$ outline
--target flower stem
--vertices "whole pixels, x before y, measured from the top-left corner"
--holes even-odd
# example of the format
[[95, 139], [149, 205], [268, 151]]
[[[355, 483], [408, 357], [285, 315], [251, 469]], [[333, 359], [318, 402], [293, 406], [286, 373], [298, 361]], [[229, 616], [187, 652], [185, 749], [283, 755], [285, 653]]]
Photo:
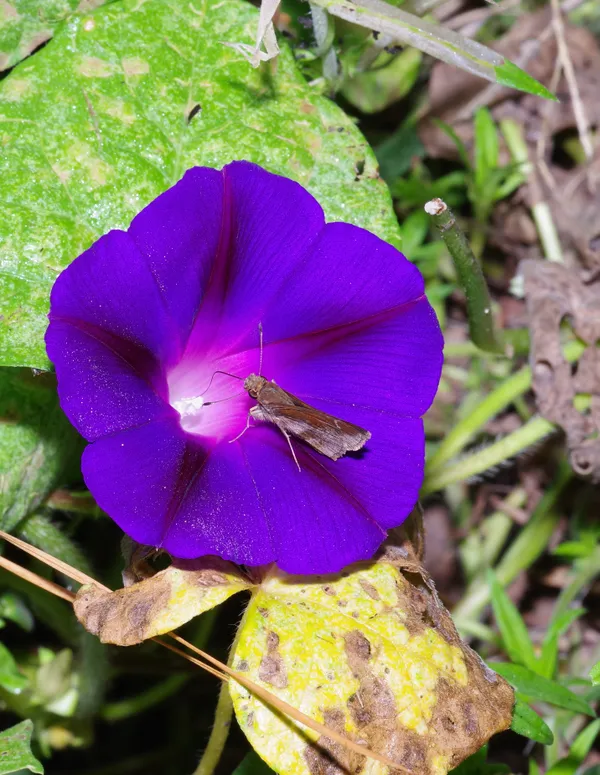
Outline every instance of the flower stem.
[[233, 710], [233, 706], [229, 691], [228, 682], [223, 682], [220, 689], [219, 697], [216, 709], [213, 728], [209, 739], [200, 761], [193, 775], [212, 775], [219, 761], [227, 739], [230, 729]]
[[455, 218], [448, 206], [440, 199], [435, 199], [425, 204], [425, 210], [432, 218], [453, 260], [459, 283], [466, 296], [470, 336], [471, 340], [481, 349], [490, 352], [501, 353], [505, 350], [500, 343], [495, 331], [492, 313], [492, 304], [488, 288], [480, 266], [465, 236], [458, 226]]
[[[555, 508], [557, 500], [572, 477], [572, 472], [567, 462], [562, 462], [552, 485], [540, 501], [528, 522], [499, 562], [495, 570], [496, 577], [503, 586], [507, 586], [517, 577], [519, 573], [532, 565], [547, 547], [549, 541], [560, 519], [560, 515]], [[458, 629], [469, 629], [463, 624], [473, 620], [477, 621], [490, 600], [490, 588], [478, 575], [469, 585], [463, 598], [453, 611], [453, 618]]]

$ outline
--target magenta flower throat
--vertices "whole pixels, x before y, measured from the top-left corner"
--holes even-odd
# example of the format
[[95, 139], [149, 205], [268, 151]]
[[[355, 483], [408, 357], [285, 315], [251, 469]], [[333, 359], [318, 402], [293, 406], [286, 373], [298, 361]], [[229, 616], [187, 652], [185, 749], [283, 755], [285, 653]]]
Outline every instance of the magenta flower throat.
[[[192, 558], [210, 554], [250, 566], [273, 562], [290, 573], [332, 573], [354, 561], [371, 558], [391, 527], [401, 524], [416, 502], [424, 468], [424, 432], [421, 417], [433, 400], [441, 371], [443, 339], [417, 269], [398, 251], [366, 230], [344, 223], [325, 224], [321, 207], [302, 186], [245, 162], [234, 162], [223, 169], [195, 168], [143, 210], [126, 231], [110, 231], [62, 272], [53, 287], [46, 344], [57, 373], [61, 406], [88, 443], [81, 462], [85, 481], [98, 503], [134, 541], [163, 548], [175, 557]], [[243, 379], [260, 370], [259, 325], [264, 333], [262, 376], [314, 408], [367, 430], [371, 435], [361, 449], [333, 460], [296, 437], [291, 440], [300, 471], [285, 436], [275, 424], [252, 419], [245, 433], [249, 410], [258, 403], [243, 388]]]

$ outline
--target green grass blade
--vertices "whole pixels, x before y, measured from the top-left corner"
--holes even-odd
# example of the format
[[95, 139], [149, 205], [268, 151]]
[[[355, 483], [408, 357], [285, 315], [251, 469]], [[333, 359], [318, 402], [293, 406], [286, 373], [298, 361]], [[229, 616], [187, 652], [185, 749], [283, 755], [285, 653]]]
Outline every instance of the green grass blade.
[[538, 675], [524, 666], [507, 663], [489, 663], [490, 667], [512, 684], [519, 693], [533, 700], [541, 701], [571, 711], [588, 715], [595, 716], [593, 709], [584, 699], [565, 687], [553, 681]]
[[498, 625], [506, 652], [513, 662], [524, 665], [535, 672], [537, 662], [532, 643], [525, 624], [518, 610], [498, 581], [494, 573], [490, 570], [487, 575], [491, 593], [491, 600], [495, 618]]

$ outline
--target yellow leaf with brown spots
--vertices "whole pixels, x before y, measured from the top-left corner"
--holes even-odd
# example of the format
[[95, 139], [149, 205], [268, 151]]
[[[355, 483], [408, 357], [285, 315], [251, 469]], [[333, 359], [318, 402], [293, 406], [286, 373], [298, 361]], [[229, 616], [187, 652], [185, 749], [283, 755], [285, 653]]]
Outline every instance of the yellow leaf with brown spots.
[[[243, 619], [231, 657], [231, 666], [306, 714], [372, 750], [386, 756], [417, 775], [443, 775], [483, 745], [494, 734], [510, 727], [514, 695], [506, 682], [486, 667], [477, 655], [461, 641], [428, 576], [416, 561], [407, 561], [398, 550], [375, 564], [362, 563], [335, 577], [297, 578], [272, 570], [255, 591]], [[275, 771], [289, 775], [334, 775], [345, 772], [378, 775], [389, 769], [385, 765], [357, 754], [321, 736], [272, 710], [234, 681], [229, 684], [238, 721], [254, 749]]]
[[250, 584], [237, 570], [234, 565], [216, 558], [211, 557], [193, 561], [176, 560], [171, 566], [142, 581], [115, 591], [108, 591], [93, 585], [81, 587], [74, 602], [74, 608], [77, 618], [88, 631], [98, 636], [102, 642], [126, 646], [137, 644], [147, 639], [172, 631], [201, 613], [215, 607], [237, 592], [249, 588]]

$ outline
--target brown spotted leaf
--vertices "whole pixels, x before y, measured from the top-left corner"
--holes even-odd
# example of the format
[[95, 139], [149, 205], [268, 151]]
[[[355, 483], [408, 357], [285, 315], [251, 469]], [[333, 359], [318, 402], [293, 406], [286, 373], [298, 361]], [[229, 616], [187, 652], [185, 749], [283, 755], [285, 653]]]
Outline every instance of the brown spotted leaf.
[[[245, 613], [231, 659], [231, 666], [301, 711], [372, 750], [386, 756], [417, 775], [443, 775], [483, 745], [495, 733], [510, 727], [514, 699], [511, 687], [482, 663], [478, 656], [461, 641], [432, 584], [416, 559], [406, 559], [406, 549], [387, 552], [378, 563], [357, 565], [342, 574], [330, 577], [293, 578], [273, 570], [256, 590]], [[336, 775], [340, 773], [382, 773], [384, 765], [345, 749], [273, 711], [235, 682], [229, 683], [237, 718], [255, 751], [276, 771], [288, 775]]]
[[249, 584], [237, 571], [233, 565], [217, 558], [210, 557], [191, 561], [177, 560], [171, 566], [149, 578], [119, 590], [108, 591], [93, 585], [82, 587], [75, 600], [74, 607], [77, 618], [88, 631], [98, 636], [102, 642], [126, 646], [137, 644], [147, 639], [172, 631], [201, 613], [217, 606], [234, 594], [248, 588]]

